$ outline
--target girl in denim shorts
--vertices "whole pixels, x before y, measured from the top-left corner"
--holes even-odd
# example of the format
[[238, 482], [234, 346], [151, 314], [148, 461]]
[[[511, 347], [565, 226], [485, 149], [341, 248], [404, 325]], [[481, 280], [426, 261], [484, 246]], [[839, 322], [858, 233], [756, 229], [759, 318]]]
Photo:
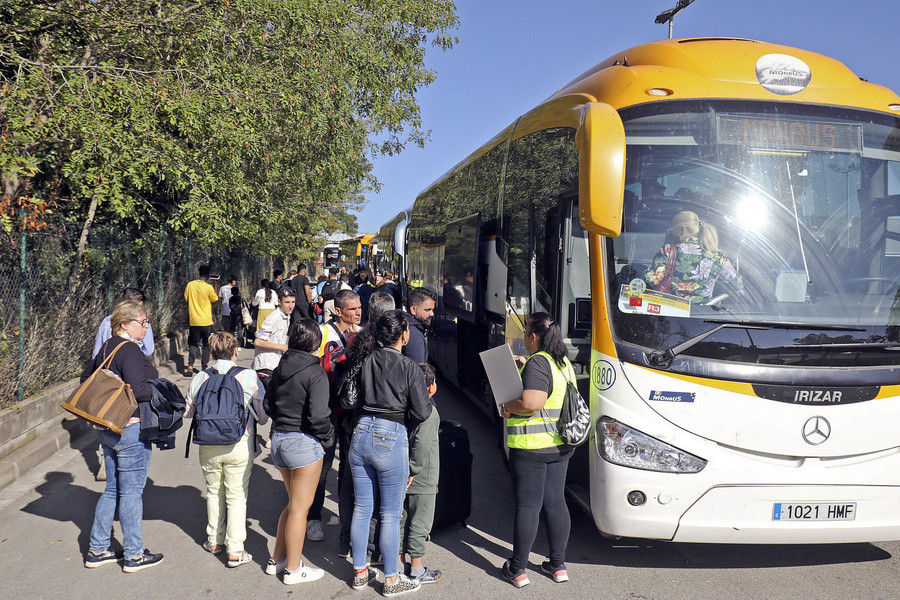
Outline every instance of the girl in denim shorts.
[[279, 518], [275, 545], [265, 571], [272, 576], [284, 571], [283, 581], [286, 585], [317, 580], [325, 574], [323, 570], [305, 564], [302, 557], [309, 508], [312, 504], [322, 468], [325, 449], [334, 443], [334, 430], [330, 419], [329, 398], [329, 385], [326, 373], [315, 355], [321, 341], [321, 333], [317, 324], [309, 319], [302, 319], [290, 326], [288, 333], [288, 348], [272, 375], [265, 398], [265, 411], [273, 419], [271, 453], [273, 461], [283, 478], [289, 499]]

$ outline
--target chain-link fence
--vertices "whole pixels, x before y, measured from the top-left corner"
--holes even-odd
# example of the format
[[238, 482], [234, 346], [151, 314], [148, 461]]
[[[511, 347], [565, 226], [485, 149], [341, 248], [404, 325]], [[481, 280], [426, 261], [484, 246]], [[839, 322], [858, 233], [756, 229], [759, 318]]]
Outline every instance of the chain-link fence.
[[118, 228], [99, 226], [92, 230], [82, 258], [82, 267], [77, 278], [71, 276], [80, 229], [58, 226], [12, 238], [12, 243], [0, 242], [0, 408], [7, 407], [48, 387], [79, 375], [91, 354], [99, 323], [112, 309], [126, 286], [143, 289], [147, 298], [146, 305], [158, 345], [169, 334], [187, 327], [187, 309], [183, 294], [186, 283], [196, 277], [200, 264], [210, 264], [213, 273], [236, 276], [243, 295], [252, 297], [262, 278], [271, 275], [273, 267], [280, 268], [271, 257], [258, 257], [202, 246], [188, 239], [176, 238], [164, 231], [146, 231], [129, 234]]

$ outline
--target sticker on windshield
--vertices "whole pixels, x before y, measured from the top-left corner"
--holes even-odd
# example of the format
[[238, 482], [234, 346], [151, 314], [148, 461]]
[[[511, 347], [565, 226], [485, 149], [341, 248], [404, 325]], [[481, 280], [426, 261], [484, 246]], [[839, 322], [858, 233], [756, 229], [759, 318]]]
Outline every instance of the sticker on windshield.
[[689, 317], [691, 313], [691, 304], [690, 300], [673, 295], [646, 289], [646, 285], [642, 280], [635, 280], [627, 285], [622, 285], [618, 305], [620, 310], [625, 313], [677, 317]]
[[811, 80], [811, 69], [804, 61], [792, 56], [781, 54], [768, 54], [759, 58], [755, 65], [756, 75], [760, 85], [772, 93], [783, 96], [792, 95], [804, 90], [809, 84]]
[[650, 392], [649, 401], [666, 402], [678, 402], [676, 403], [684, 402], [693, 403], [695, 399], [695, 393], [691, 392], [654, 391], [656, 390]]

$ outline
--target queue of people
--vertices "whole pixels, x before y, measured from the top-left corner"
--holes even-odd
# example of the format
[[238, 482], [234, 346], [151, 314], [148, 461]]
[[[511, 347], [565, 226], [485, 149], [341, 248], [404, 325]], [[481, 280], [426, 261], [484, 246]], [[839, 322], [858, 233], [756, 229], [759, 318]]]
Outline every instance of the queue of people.
[[[258, 450], [256, 428], [271, 419], [271, 459], [283, 479], [287, 497], [264, 571], [289, 585], [319, 580], [325, 572], [303, 560], [304, 542], [322, 540], [321, 513], [328, 473], [338, 452], [338, 499], [340, 526], [339, 554], [353, 562], [349, 585], [363, 590], [379, 574], [371, 565], [383, 563], [383, 595], [389, 597], [412, 592], [442, 579], [442, 572], [425, 565], [426, 545], [432, 527], [440, 468], [435, 373], [428, 363], [427, 329], [434, 315], [437, 296], [423, 287], [410, 290], [408, 311], [398, 310], [391, 285], [371, 285], [366, 275], [356, 282], [358, 291], [336, 284], [329, 321], [317, 323], [315, 306], [325, 300], [301, 267], [286, 280], [278, 273], [254, 295], [258, 312], [252, 369], [237, 368], [238, 344], [230, 324], [224, 331], [211, 332], [211, 303], [222, 300], [238, 315], [245, 304], [228, 302], [240, 296], [234, 276], [228, 279], [226, 292], [214, 290], [207, 265], [185, 291], [191, 317], [190, 353], [187, 374], [193, 376], [185, 403], [207, 488], [207, 527], [202, 549], [213, 554], [227, 553], [226, 566], [239, 567], [254, 558], [244, 549], [250, 476]], [[550, 556], [540, 568], [557, 583], [568, 580], [564, 559], [571, 521], [562, 491], [571, 450], [556, 436], [527, 434], [529, 419], [543, 409], [558, 415], [571, 369], [557, 324], [544, 312], [530, 318], [524, 337], [531, 358], [520, 358], [524, 388], [523, 396], [503, 406], [508, 431], [510, 464], [516, 498], [512, 557], [502, 565], [500, 575], [518, 588], [528, 584], [526, 568], [543, 510], [549, 530]], [[133, 572], [160, 564], [164, 556], [144, 549], [141, 537], [142, 495], [150, 460], [150, 443], [140, 441], [140, 411], [136, 411], [121, 435], [97, 428], [109, 478], [96, 509], [85, 566], [91, 569], [124, 559], [124, 571]], [[101, 340], [94, 358], [82, 375], [82, 381], [115, 351], [109, 369], [130, 384], [139, 403], [148, 401], [157, 372], [145, 356], [150, 319], [134, 291], [107, 317], [110, 336]], [[221, 390], [229, 386], [242, 418], [232, 438], [204, 437], [196, 427], [227, 394]], [[117, 508], [122, 525], [124, 554], [114, 552], [110, 543], [112, 521]], [[341, 408], [340, 395], [347, 378], [352, 378], [359, 395], [352, 410]], [[203, 369], [194, 374], [192, 367], [199, 357]]]

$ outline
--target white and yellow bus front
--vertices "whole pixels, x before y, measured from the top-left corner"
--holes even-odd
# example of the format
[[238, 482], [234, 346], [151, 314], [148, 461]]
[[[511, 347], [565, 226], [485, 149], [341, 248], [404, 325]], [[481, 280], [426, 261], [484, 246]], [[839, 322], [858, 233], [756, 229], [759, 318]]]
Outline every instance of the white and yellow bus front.
[[[591, 390], [595, 429], [591, 449], [591, 505], [599, 529], [613, 535], [695, 542], [774, 543], [849, 542], [900, 539], [900, 134], [897, 118], [884, 111], [762, 100], [688, 99], [644, 104], [618, 110], [626, 136], [625, 190], [620, 236], [592, 238], [595, 320]], [[691, 211], [717, 239], [712, 250], [703, 235], [685, 238], [675, 215]], [[678, 248], [673, 261], [664, 248]]]

